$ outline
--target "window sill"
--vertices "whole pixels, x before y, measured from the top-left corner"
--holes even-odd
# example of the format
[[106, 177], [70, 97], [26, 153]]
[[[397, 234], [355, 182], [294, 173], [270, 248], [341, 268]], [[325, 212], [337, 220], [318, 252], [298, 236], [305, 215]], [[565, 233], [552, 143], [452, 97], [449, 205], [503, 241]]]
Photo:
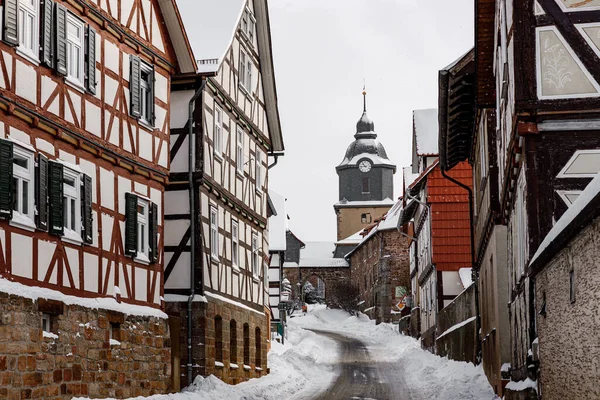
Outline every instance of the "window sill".
[[76, 245], [80, 246], [83, 245], [83, 241], [80, 235], [70, 229], [64, 228], [64, 232], [62, 237], [61, 238], [62, 241]]
[[36, 66], [40, 66], [40, 60], [31, 53], [25, 50], [21, 49], [21, 47], [20, 46], [16, 48], [16, 53], [20, 56], [24, 58], [28, 61]]
[[257, 276], [253, 274], [252, 276], [252, 280], [255, 282], [259, 282], [259, 280], [258, 276]]
[[262, 189], [255, 188], [257, 189], [255, 190], [257, 195], [262, 196], [264, 192]]
[[151, 132], [155, 130], [155, 127], [147, 121], [144, 119], [140, 117], [138, 120], [140, 126], [141, 126], [151, 131]]
[[150, 265], [150, 260], [146, 255], [142, 253], [138, 253], [134, 258], [134, 261], [145, 265]]
[[224, 364], [223, 363], [219, 361], [215, 361], [215, 368], [221, 369], [224, 368]]
[[11, 227], [12, 226], [32, 232], [34, 232], [36, 228], [34, 221], [27, 216], [19, 213], [13, 210], [13, 216], [9, 223]]
[[255, 367], [255, 370], [260, 372], [264, 370], [260, 367]]
[[235, 265], [232, 265], [232, 268], [233, 272], [239, 273], [240, 271], [240, 267]]
[[220, 153], [215, 151], [213, 152], [214, 156], [215, 159], [221, 161], [222, 163], [223, 159], [222, 153]]
[[239, 365], [235, 363], [230, 363], [229, 366], [230, 369], [239, 369]]
[[65, 83], [67, 84], [78, 91], [84, 94], [86, 93], [84, 85], [80, 82], [68, 76], [66, 76], [65, 79]]
[[213, 263], [217, 263], [217, 265], [220, 261], [218, 257], [212, 254], [211, 255], [211, 260]]
[[251, 367], [245, 364], [243, 365], [243, 369], [247, 371], [251, 370]]
[[243, 171], [241, 171], [236, 168], [236, 174], [239, 178], [244, 179], [244, 175]]
[[248, 100], [253, 101], [251, 92], [241, 83], [239, 83], [238, 86], [239, 88], [247, 98]]

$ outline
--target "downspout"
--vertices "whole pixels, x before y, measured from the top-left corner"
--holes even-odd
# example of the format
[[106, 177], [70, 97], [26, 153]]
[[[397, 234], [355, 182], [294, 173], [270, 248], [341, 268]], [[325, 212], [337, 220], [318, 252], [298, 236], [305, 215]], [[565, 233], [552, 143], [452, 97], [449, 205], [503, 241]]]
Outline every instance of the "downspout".
[[188, 144], [189, 148], [188, 161], [188, 183], [189, 197], [190, 219], [190, 283], [191, 289], [188, 301], [188, 357], [187, 371], [188, 373], [188, 385], [192, 385], [193, 372], [192, 368], [193, 362], [193, 355], [192, 328], [193, 320], [192, 315], [196, 284], [195, 281], [196, 242], [195, 191], [194, 174], [195, 169], [195, 150], [194, 119], [195, 103], [202, 94], [206, 85], [206, 80], [203, 79], [200, 87], [194, 94], [190, 100], [188, 106]]
[[476, 323], [477, 351], [477, 358], [478, 362], [481, 362], [482, 345], [480, 336], [481, 326], [481, 322], [479, 302], [479, 292], [478, 288], [479, 280], [479, 271], [475, 267], [475, 258], [474, 235], [474, 224], [473, 201], [473, 194], [472, 189], [468, 186], [449, 176], [443, 168], [440, 168], [443, 176], [450, 181], [463, 188], [468, 192], [469, 206], [470, 231], [471, 259], [475, 290], [475, 301]]

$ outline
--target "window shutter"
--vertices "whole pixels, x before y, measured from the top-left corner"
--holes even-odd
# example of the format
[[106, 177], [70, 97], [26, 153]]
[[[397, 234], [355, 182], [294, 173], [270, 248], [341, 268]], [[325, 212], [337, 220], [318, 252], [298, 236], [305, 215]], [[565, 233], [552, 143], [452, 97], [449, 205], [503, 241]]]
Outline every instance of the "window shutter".
[[150, 122], [153, 127], [155, 124], [155, 70], [153, 65], [151, 75], [149, 78], [150, 80], [150, 90], [151, 110]]
[[48, 168], [49, 163], [48, 158], [41, 154], [38, 154], [38, 161], [36, 185], [36, 199], [37, 217], [36, 221], [38, 229], [45, 231], [48, 230]]
[[141, 77], [140, 64], [140, 58], [132, 55], [130, 59], [131, 60], [130, 75], [129, 87], [130, 91], [130, 112], [131, 116], [138, 118], [141, 116], [140, 104], [141, 90], [140, 81]]
[[88, 25], [87, 30], [87, 39], [86, 48], [87, 52], [86, 67], [86, 89], [91, 93], [95, 95], [96, 91], [96, 34], [95, 30]]
[[91, 244], [93, 243], [92, 224], [93, 217], [92, 216], [92, 181], [91, 177], [87, 175], [83, 175], [83, 182], [81, 199], [82, 216], [82, 236], [84, 243]]
[[40, 56], [43, 63], [47, 66], [52, 67], [53, 65], [53, 34], [54, 30], [53, 23], [53, 8], [54, 4], [53, 0], [44, 0], [41, 5], [42, 15], [40, 26], [41, 33], [40, 42]]
[[66, 22], [67, 12], [65, 7], [60, 4], [56, 4], [55, 10], [56, 12], [56, 25], [55, 29], [56, 35], [55, 49], [56, 47], [55, 58], [55, 68], [58, 73], [62, 75], [67, 75], [67, 52], [66, 29]]
[[126, 206], [125, 215], [126, 219], [125, 224], [125, 255], [135, 257], [137, 254], [137, 196], [126, 192]]
[[49, 233], [56, 235], [64, 235], [63, 202], [63, 165], [55, 162], [49, 162], [48, 174], [49, 176], [49, 224]]
[[150, 262], [154, 263], [158, 262], [158, 209], [156, 204], [152, 203], [151, 202], [149, 212], [149, 234], [150, 256]]
[[5, 42], [11, 45], [17, 46], [19, 44], [18, 37], [18, 0], [4, 0], [3, 16], [4, 28], [2, 37]]
[[4, 140], [0, 140], [0, 218], [12, 219], [13, 201], [13, 145], [11, 142]]

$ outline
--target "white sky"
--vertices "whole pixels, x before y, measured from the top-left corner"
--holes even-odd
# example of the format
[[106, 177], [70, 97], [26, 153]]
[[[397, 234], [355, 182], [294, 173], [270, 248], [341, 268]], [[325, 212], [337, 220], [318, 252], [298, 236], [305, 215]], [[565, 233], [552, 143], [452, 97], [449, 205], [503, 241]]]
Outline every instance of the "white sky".
[[335, 168], [341, 161], [349, 144], [354, 140], [355, 126], [362, 113], [362, 86], [366, 79], [368, 114], [375, 124], [375, 129], [390, 158], [398, 167], [394, 183], [394, 197], [401, 195], [402, 167], [411, 164], [412, 109], [437, 107], [438, 71], [468, 51], [473, 46], [473, 0], [269, 0], [270, 15], [279, 104], [286, 154], [270, 172], [270, 188], [286, 197], [291, 230], [303, 241], [336, 240], [336, 220], [333, 206], [338, 200], [338, 178]]

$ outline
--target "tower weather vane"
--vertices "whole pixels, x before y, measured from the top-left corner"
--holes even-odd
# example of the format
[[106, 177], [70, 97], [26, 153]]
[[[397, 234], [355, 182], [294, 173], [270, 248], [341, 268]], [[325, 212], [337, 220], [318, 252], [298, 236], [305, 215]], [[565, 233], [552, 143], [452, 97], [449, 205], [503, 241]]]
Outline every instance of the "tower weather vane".
[[367, 94], [366, 89], [366, 85], [364, 82], [363, 89], [363, 93], [362, 91], [363, 97], [363, 112], [366, 112], [366, 96]]

